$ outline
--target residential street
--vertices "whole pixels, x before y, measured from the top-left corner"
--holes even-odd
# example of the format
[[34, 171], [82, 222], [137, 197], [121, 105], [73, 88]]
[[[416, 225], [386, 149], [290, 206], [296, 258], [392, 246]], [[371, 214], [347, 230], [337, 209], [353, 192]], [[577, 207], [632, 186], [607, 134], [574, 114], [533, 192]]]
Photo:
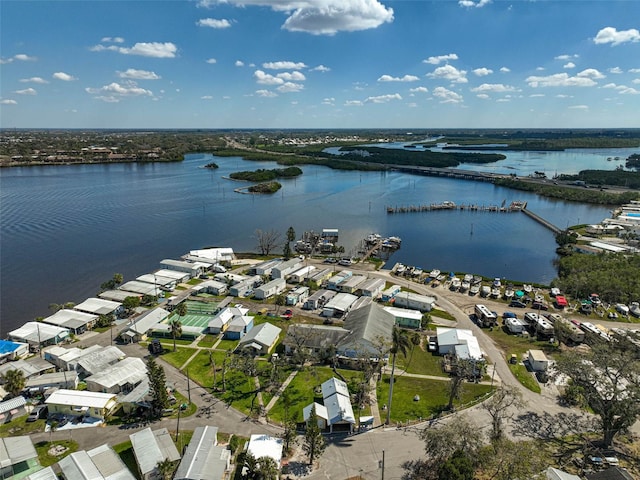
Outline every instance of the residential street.
[[[426, 422], [408, 428], [380, 427], [355, 435], [336, 434], [328, 437], [329, 445], [319, 462], [319, 467], [305, 477], [312, 479], [344, 480], [349, 477], [359, 475], [367, 479], [382, 478], [382, 458], [384, 450], [384, 479], [401, 479], [403, 462], [422, 456], [423, 447], [417, 433], [423, 428], [434, 427], [439, 423], [449, 421], [444, 417], [430, 424]], [[505, 355], [480, 328], [471, 321], [469, 317], [475, 303], [480, 301], [490, 308], [502, 312], [506, 304], [486, 299], [475, 299], [465, 294], [455, 293], [444, 287], [434, 288], [395, 277], [387, 270], [360, 270], [354, 265], [352, 271], [380, 278], [406, 286], [419, 293], [436, 296], [438, 306], [454, 316], [459, 327], [472, 330], [491, 364], [495, 367], [495, 382], [515, 387], [520, 391], [526, 404], [525, 411], [554, 414], [571, 411], [558, 404], [556, 390], [552, 385], [544, 387], [541, 395], [532, 392], [521, 385], [510, 372]], [[252, 420], [212, 396], [203, 388], [191, 382], [191, 400], [198, 408], [198, 415], [180, 419], [180, 430], [191, 430], [197, 426], [206, 424], [217, 426], [221, 432], [227, 432], [247, 436], [253, 433], [267, 433], [276, 435], [281, 431], [279, 427]], [[125, 429], [112, 426], [53, 432], [52, 439], [74, 438], [82, 449], [90, 449], [106, 442], [112, 445], [127, 441], [135, 429]], [[187, 396], [187, 378], [175, 368], [160, 360], [165, 370], [168, 383]], [[490, 417], [479, 405], [464, 411], [481, 428], [489, 428]], [[100, 334], [88, 333], [78, 345], [85, 346], [93, 344], [107, 345], [111, 343], [110, 331]], [[148, 354], [146, 349], [136, 344], [117, 346], [129, 356], [143, 357]], [[150, 424], [153, 429], [165, 427], [172, 433], [177, 429], [177, 419], [164, 419]], [[49, 440], [49, 432], [31, 435], [34, 441]], [[640, 432], [640, 423], [636, 423], [634, 430]], [[146, 427], [140, 424], [137, 429]]]

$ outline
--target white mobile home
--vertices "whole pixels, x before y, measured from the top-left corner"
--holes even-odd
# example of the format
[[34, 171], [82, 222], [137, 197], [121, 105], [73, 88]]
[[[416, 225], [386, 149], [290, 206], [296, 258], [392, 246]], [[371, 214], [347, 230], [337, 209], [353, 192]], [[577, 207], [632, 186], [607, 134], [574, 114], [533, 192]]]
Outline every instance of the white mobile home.
[[359, 287], [361, 291], [363, 296], [367, 296], [376, 299], [380, 295], [384, 288], [386, 283], [385, 280], [378, 278], [374, 278], [366, 281], [362, 283]]
[[122, 310], [122, 304], [119, 302], [111, 301], [99, 298], [88, 298], [83, 302], [75, 306], [73, 310], [95, 315], [107, 315], [111, 314], [116, 315], [120, 314]]
[[367, 277], [363, 275], [354, 275], [342, 282], [338, 285], [338, 289], [340, 292], [354, 294], [356, 293], [362, 283], [363, 284], [367, 279]]
[[271, 274], [272, 278], [285, 278], [289, 275], [303, 266], [302, 260], [298, 257], [295, 257], [287, 261], [285, 261], [278, 265], [273, 268]]
[[52, 345], [60, 343], [68, 339], [69, 333], [68, 329], [42, 323], [38, 322], [27, 322], [21, 327], [8, 333], [7, 340], [24, 343], [28, 343], [31, 348], [37, 349], [48, 345]]
[[409, 292], [398, 292], [394, 298], [394, 305], [398, 307], [414, 309], [419, 310], [423, 312], [432, 310], [436, 301], [436, 297], [421, 295]]
[[157, 469], [158, 463], [167, 460], [171, 462], [179, 460], [180, 456], [167, 429], [163, 428], [153, 431], [149, 428], [147, 428], [130, 435], [130, 439], [132, 444], [134, 454], [142, 480], [159, 480], [163, 478], [162, 473]]
[[517, 318], [505, 318], [504, 323], [505, 327], [509, 330], [510, 333], [515, 334], [521, 334], [525, 332], [527, 324], [523, 321]]
[[228, 292], [228, 288], [227, 284], [216, 280], [208, 280], [196, 286], [194, 286], [193, 290], [196, 294], [201, 293], [207, 293], [213, 295], [219, 296], [224, 295]]
[[438, 351], [440, 355], [450, 354], [454, 354], [461, 359], [466, 359], [483, 360], [482, 352], [477, 339], [473, 334], [471, 330], [437, 327], [436, 331], [438, 346]]
[[381, 300], [384, 302], [388, 302], [395, 298], [396, 295], [401, 292], [401, 286], [397, 285], [393, 285], [388, 288], [382, 292], [381, 296]]
[[217, 427], [209, 426], [200, 426], [195, 429], [189, 444], [186, 449], [179, 466], [174, 476], [174, 480], [221, 480], [225, 478], [225, 472], [229, 471], [230, 467], [231, 451], [226, 448], [217, 445]]
[[307, 279], [307, 283], [312, 282], [317, 285], [321, 285], [330, 278], [334, 274], [333, 270], [329, 268], [326, 268], [314, 273]]
[[293, 272], [289, 275], [288, 280], [291, 283], [301, 283], [311, 276], [316, 269], [316, 266], [308, 265], [310, 266], [305, 266]]
[[181, 260], [165, 259], [160, 262], [161, 268], [183, 272], [188, 273], [192, 278], [204, 273], [208, 269], [209, 265], [205, 263], [199, 262], [192, 262]]
[[284, 278], [275, 278], [275, 279], [255, 289], [255, 298], [261, 300], [267, 299], [284, 291], [286, 287], [286, 282]]
[[103, 420], [112, 412], [114, 411], [117, 405], [116, 394], [61, 389], [53, 392], [45, 401], [49, 408], [49, 413], [59, 413], [78, 417], [87, 416], [98, 419]]
[[341, 283], [345, 281], [353, 275], [353, 272], [348, 270], [343, 270], [335, 275], [328, 279], [327, 284], [327, 289], [338, 291]]
[[300, 286], [287, 294], [286, 299], [286, 304], [291, 306], [296, 305], [301, 302], [303, 302], [308, 298], [309, 294], [309, 287], [304, 286]]
[[233, 285], [229, 289], [229, 294], [233, 296], [243, 298], [248, 297], [252, 295], [254, 291], [254, 280], [251, 278], [249, 278]]
[[279, 259], [275, 259], [271, 260], [268, 260], [255, 265], [251, 267], [250, 271], [255, 275], [260, 275], [260, 276], [264, 275], [271, 276], [273, 268], [281, 264], [283, 261]]
[[340, 317], [347, 313], [351, 307], [358, 298], [354, 295], [347, 293], [338, 293], [323, 306], [322, 316], [331, 318], [332, 317]]
[[330, 300], [336, 295], [336, 292], [331, 290], [322, 289], [317, 291], [306, 299], [303, 308], [307, 310], [315, 310], [322, 307]]
[[156, 285], [138, 281], [139, 280], [132, 280], [121, 285], [118, 289], [127, 292], [131, 292], [131, 294], [137, 294], [144, 295], [157, 296], [160, 291], [159, 287]]
[[94, 327], [99, 315], [90, 314], [79, 311], [66, 309], [63, 309], [50, 316], [43, 319], [42, 321], [48, 324], [67, 329], [75, 334], [81, 334]]

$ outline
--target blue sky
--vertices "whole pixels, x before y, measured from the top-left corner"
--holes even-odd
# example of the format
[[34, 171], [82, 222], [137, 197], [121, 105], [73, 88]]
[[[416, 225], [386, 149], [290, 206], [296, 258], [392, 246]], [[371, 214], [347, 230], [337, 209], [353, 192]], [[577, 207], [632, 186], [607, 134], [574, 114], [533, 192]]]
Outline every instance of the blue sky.
[[640, 127], [640, 2], [633, 0], [511, 0], [440, 0], [436, 1], [346, 0], [19, 1], [0, 0], [0, 127], [5, 128], [537, 128]]

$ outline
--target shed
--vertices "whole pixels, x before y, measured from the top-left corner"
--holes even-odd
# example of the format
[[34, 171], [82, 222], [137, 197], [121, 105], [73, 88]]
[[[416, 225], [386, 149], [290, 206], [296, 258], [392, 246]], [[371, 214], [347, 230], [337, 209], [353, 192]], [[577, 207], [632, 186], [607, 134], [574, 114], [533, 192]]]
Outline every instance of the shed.
[[286, 282], [284, 278], [279, 277], [255, 289], [255, 298], [261, 300], [267, 299], [284, 291], [286, 287]]
[[239, 343], [237, 350], [253, 350], [254, 353], [261, 354], [270, 353], [277, 342], [280, 334], [282, 330], [270, 323], [266, 322], [255, 327], [245, 335], [243, 339]]
[[532, 349], [528, 351], [528, 361], [533, 371], [546, 371], [548, 367], [549, 362], [546, 356], [542, 350]]
[[226, 448], [217, 445], [217, 427], [209, 426], [200, 426], [195, 429], [189, 444], [186, 449], [179, 466], [174, 476], [174, 480], [222, 480], [225, 476], [225, 472], [229, 471], [230, 465], [231, 451]]
[[483, 360], [482, 352], [477, 339], [473, 334], [471, 330], [437, 327], [436, 332], [438, 344], [438, 351], [440, 355], [449, 354], [455, 354], [462, 359], [466, 359]]
[[176, 448], [170, 435], [166, 428], [153, 431], [148, 427], [129, 436], [132, 444], [134, 454], [141, 476], [143, 480], [159, 480], [161, 475], [157, 468], [157, 464], [165, 460], [176, 461], [180, 459], [180, 455]]

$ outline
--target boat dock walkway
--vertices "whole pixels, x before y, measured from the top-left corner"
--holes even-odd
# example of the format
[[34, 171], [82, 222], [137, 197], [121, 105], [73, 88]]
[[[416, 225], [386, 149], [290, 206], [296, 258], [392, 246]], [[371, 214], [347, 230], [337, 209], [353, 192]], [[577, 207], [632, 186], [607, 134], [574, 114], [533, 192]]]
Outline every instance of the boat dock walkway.
[[449, 200], [438, 204], [399, 206], [387, 206], [386, 209], [388, 214], [425, 212], [447, 210], [463, 210], [487, 212], [497, 212], [501, 213], [522, 212], [551, 231], [555, 234], [561, 233], [562, 229], [527, 209], [527, 203], [522, 201], [513, 201], [509, 206], [501, 205], [503, 206], [489, 205], [489, 206], [473, 204], [466, 205], [466, 204], [457, 205]]
[[506, 213], [526, 210], [526, 202], [514, 201], [509, 206], [485, 205], [471, 204], [467, 205], [465, 204], [457, 205], [452, 202], [446, 201], [438, 204], [432, 203], [433, 204], [402, 206], [386, 206], [387, 214], [424, 212], [446, 210], [464, 210], [490, 212], [499, 212]]

